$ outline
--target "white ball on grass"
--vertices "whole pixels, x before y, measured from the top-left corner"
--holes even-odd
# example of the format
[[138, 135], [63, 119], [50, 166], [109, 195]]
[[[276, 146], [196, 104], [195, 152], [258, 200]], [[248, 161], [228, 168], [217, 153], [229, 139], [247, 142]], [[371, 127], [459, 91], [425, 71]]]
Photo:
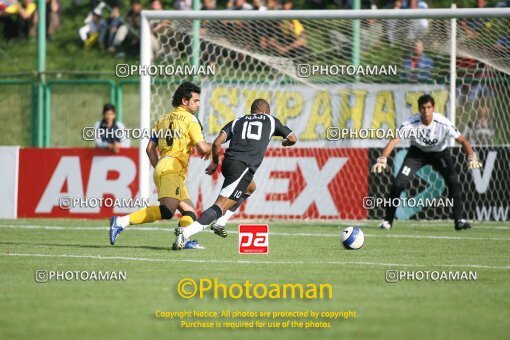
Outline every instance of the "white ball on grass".
[[341, 235], [341, 239], [343, 246], [347, 249], [351, 249], [353, 250], [360, 249], [364, 243], [364, 235], [362, 231], [359, 227], [348, 227], [343, 230]]

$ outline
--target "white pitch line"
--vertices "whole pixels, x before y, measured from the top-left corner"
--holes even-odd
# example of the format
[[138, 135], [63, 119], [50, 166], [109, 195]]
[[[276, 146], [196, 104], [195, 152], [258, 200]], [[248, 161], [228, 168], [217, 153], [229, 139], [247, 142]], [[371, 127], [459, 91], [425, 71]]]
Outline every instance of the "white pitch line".
[[[77, 258], [103, 260], [119, 260], [130, 261], [153, 262], [184, 263], [197, 263], [252, 264], [289, 265], [293, 264], [328, 265], [362, 265], [373, 266], [396, 267], [431, 267], [430, 265], [418, 264], [381, 263], [373, 262], [343, 261], [345, 262], [337, 261], [260, 261], [238, 260], [210, 260], [188, 259], [161, 259], [130, 257], [108, 256], [72, 255], [74, 254], [38, 254], [16, 253], [5, 253], [0, 256], [29, 257], [41, 257], [64, 258]], [[510, 270], [510, 266], [494, 266], [471, 264], [456, 264], [452, 265], [442, 264], [435, 264], [432, 266], [439, 267], [452, 268], [456, 267], [461, 268], [489, 269], [502, 270]]]
[[[365, 234], [366, 237], [385, 238], [403, 238], [426, 239], [462, 240], [479, 240], [502, 241], [510, 241], [510, 238], [482, 237], [468, 237], [446, 236], [424, 235], [389, 234], [385, 235], [381, 234]], [[106, 227], [96, 227], [92, 226], [86, 227], [73, 227], [51, 226], [25, 225], [20, 225], [16, 226], [12, 225], [0, 225], [0, 228], [21, 229], [27, 229], [34, 230], [32, 229], [55, 230], [78, 231], [95, 231], [100, 230], [104, 231], [109, 229]], [[270, 235], [275, 236], [304, 237], [339, 237], [339, 234], [315, 233], [298, 233], [270, 232]], [[145, 227], [138, 228], [134, 227], [132, 228], [128, 228], [129, 231], [150, 231], [173, 232], [173, 228]], [[237, 234], [237, 231], [227, 231], [231, 234]], [[213, 231], [205, 231], [211, 233]]]
[[[415, 238], [422, 239], [420, 238], [429, 239], [436, 239], [459, 240], [483, 240], [506, 241], [510, 241], [510, 238], [484, 238], [464, 237], [444, 236], [422, 235], [394, 235], [396, 234], [388, 235], [383, 235], [367, 234], [363, 234], [368, 237], [391, 238]], [[339, 234], [322, 234], [300, 233], [278, 233], [270, 232], [270, 235], [285, 236], [309, 236], [332, 237], [339, 237]], [[228, 232], [231, 233], [237, 233], [236, 231]]]
[[[422, 224], [412, 223], [407, 223], [401, 228], [406, 228], [411, 227], [409, 228], [422, 227], [429, 227], [440, 228], [444, 227], [444, 224], [431, 224], [427, 222]], [[510, 230], [510, 226], [491, 226], [493, 225], [478, 226], [475, 221], [475, 228], [478, 229], [484, 229], [505, 230]], [[453, 227], [453, 222], [452, 225]]]
[[[100, 230], [108, 227], [105, 225], [104, 227], [98, 226], [70, 227], [56, 226], [32, 225], [0, 225], [0, 228], [14, 228], [37, 229], [60, 230], [84, 230], [88, 229], [95, 230]], [[401, 228], [405, 228], [428, 227], [437, 228], [445, 228], [444, 221], [441, 225], [433, 223], [428, 222], [421, 224], [407, 224]], [[475, 230], [510, 230], [510, 226], [493, 226], [489, 225], [479, 226], [475, 225]], [[168, 230], [168, 228], [150, 227], [130, 227], [131, 230], [144, 230]], [[346, 223], [336, 224], [330, 224], [326, 222], [318, 222], [316, 223], [327, 224], [333, 226], [337, 226], [342, 229]], [[351, 224], [360, 227], [367, 227], [367, 224], [360, 224], [353, 223]], [[310, 223], [303, 222], [304, 226]], [[277, 222], [277, 224], [282, 224], [282, 222]]]

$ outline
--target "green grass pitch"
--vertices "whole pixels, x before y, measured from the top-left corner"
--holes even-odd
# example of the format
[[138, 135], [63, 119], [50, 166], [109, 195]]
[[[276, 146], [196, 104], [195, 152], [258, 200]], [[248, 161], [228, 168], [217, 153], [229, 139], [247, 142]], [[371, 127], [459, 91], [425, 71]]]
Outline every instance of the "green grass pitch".
[[[133, 226], [119, 236], [116, 247], [108, 244], [106, 221], [76, 220], [0, 220], [0, 339], [78, 339], [187, 338], [249, 339], [258, 338], [289, 339], [313, 338], [328, 339], [507, 339], [510, 332], [510, 225], [502, 223], [476, 223], [473, 229], [456, 233], [451, 222], [437, 221], [396, 222], [393, 229], [388, 231], [378, 230], [376, 221], [358, 222], [366, 236], [364, 247], [357, 251], [344, 250], [339, 240], [340, 232], [348, 223], [294, 222], [270, 222], [269, 255], [239, 255], [237, 247], [237, 224], [229, 224], [230, 235], [224, 240], [208, 232], [197, 237], [206, 250], [170, 251], [175, 221]], [[356, 318], [329, 320], [331, 328], [321, 329], [182, 329], [178, 319], [158, 319], [155, 315], [156, 310], [163, 311], [322, 311], [356, 311]], [[248, 280], [253, 283], [330, 283], [333, 287], [333, 298], [318, 300], [297, 299], [265, 300], [200, 298], [184, 299], [178, 296], [176, 288], [178, 281], [186, 277], [215, 279], [225, 284], [242, 283]], [[35, 270], [84, 271], [127, 271], [127, 281], [52, 281], [45, 283], [35, 283]], [[390, 284], [385, 281], [385, 271], [394, 269], [408, 271], [477, 271], [476, 281], [405, 281]]]

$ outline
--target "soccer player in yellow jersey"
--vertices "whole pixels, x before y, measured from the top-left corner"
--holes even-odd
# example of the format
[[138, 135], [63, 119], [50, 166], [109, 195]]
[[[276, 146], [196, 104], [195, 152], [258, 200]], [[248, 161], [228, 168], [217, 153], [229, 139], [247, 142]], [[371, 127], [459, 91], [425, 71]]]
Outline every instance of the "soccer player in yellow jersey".
[[[200, 103], [200, 88], [193, 83], [185, 82], [180, 85], [173, 96], [172, 104], [176, 109], [162, 117], [155, 123], [152, 137], [147, 147], [146, 151], [152, 165], [155, 169], [153, 179], [158, 191], [159, 206], [150, 206], [125, 216], [118, 217], [114, 216], [110, 220], [110, 243], [114, 245], [117, 237], [128, 225], [148, 223], [163, 219], [171, 219], [177, 209], [181, 212], [183, 216], [179, 222], [179, 227], [185, 227], [196, 220], [196, 214], [194, 204], [190, 199], [185, 184], [189, 160], [194, 146], [204, 159], [211, 155], [211, 144], [205, 142], [199, 120], [192, 114], [198, 111]], [[191, 249], [200, 247], [196, 241], [185, 240]], [[159, 149], [161, 157], [160, 159], [155, 148]]]

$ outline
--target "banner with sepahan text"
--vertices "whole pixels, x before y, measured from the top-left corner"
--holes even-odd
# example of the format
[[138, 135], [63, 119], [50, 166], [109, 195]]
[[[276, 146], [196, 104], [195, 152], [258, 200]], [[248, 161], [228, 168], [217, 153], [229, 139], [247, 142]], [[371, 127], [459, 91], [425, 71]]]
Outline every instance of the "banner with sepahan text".
[[[203, 126], [206, 139], [214, 139], [224, 125], [239, 116], [249, 114], [251, 103], [258, 98], [263, 98], [270, 103], [271, 113], [296, 133], [301, 146], [338, 147], [383, 147], [387, 138], [350, 138], [328, 138], [328, 129], [379, 129], [384, 131], [397, 129], [405, 119], [418, 112], [418, 98], [425, 93], [432, 95], [435, 100], [435, 111], [447, 116], [449, 92], [447, 87], [442, 85], [376, 84], [332, 84], [324, 85], [286, 84], [282, 85], [274, 84], [263, 85], [247, 84], [224, 84], [212, 82], [203, 82], [199, 118]], [[406, 141], [401, 144], [407, 146]]]

